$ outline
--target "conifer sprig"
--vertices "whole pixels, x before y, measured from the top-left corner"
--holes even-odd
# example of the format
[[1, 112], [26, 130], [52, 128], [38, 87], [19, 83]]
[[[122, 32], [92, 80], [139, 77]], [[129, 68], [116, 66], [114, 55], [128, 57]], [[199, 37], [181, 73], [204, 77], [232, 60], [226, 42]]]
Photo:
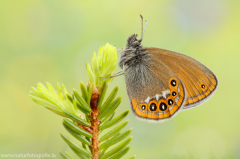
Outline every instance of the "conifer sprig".
[[[114, 159], [123, 157], [130, 149], [129, 144], [133, 138], [129, 136], [133, 128], [122, 131], [129, 121], [122, 121], [128, 114], [130, 110], [127, 110], [115, 117], [115, 112], [121, 102], [121, 97], [116, 97], [118, 92], [118, 85], [113, 89], [108, 97], [105, 97], [109, 82], [111, 82], [113, 78], [104, 79], [99, 77], [107, 77], [112, 76], [117, 64], [117, 51], [115, 47], [107, 44], [98, 50], [98, 56], [94, 51], [91, 63], [92, 64], [86, 63], [86, 67], [89, 78], [88, 84], [86, 85], [82, 82], [80, 82], [80, 93], [74, 89], [72, 94], [68, 93], [64, 85], [57, 84], [57, 91], [55, 91], [51, 84], [46, 83], [47, 88], [43, 84], [39, 83], [36, 88], [32, 88], [30, 96], [34, 102], [43, 106], [57, 114], [64, 117], [63, 121], [63, 125], [70, 134], [80, 142], [78, 143], [74, 142], [72, 139], [61, 133], [62, 138], [79, 158], [88, 159]], [[72, 159], [73, 157], [67, 152], [60, 151], [60, 155], [65, 159]], [[108, 127], [110, 131], [103, 133]], [[135, 158], [134, 155], [131, 159]]]

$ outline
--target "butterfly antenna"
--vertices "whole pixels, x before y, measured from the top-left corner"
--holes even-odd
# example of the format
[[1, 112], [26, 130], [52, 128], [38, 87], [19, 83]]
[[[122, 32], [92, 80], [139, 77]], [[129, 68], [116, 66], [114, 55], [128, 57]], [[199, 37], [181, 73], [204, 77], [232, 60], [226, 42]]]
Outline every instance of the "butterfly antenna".
[[141, 41], [143, 37], [143, 18], [141, 14], [140, 13], [141, 21], [141, 25], [142, 27], [141, 32], [142, 30], [141, 37]]
[[147, 21], [145, 21], [145, 26], [143, 31], [143, 18], [141, 14], [140, 15], [140, 16], [142, 20], [142, 35], [140, 40], [139, 41], [141, 42], [143, 38], [145, 31], [147, 23]]

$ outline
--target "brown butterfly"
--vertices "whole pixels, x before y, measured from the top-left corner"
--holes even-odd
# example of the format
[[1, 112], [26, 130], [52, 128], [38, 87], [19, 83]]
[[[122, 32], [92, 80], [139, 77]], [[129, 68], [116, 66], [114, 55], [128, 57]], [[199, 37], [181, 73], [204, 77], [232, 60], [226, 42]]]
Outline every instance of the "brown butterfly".
[[[122, 69], [122, 71], [125, 76], [127, 91], [132, 109], [136, 116], [145, 119], [161, 121], [172, 117], [183, 109], [187, 109], [195, 107], [207, 101], [214, 93], [218, 85], [218, 81], [214, 73], [201, 63], [194, 59], [185, 55], [171, 51], [152, 47], [143, 47], [141, 44], [147, 21], [143, 32], [143, 26], [142, 28], [142, 36], [140, 40], [136, 40], [138, 35], [134, 34], [127, 39], [127, 44], [125, 49], [122, 49], [119, 65]], [[141, 15], [142, 21], [142, 26], [143, 24], [143, 19]]]

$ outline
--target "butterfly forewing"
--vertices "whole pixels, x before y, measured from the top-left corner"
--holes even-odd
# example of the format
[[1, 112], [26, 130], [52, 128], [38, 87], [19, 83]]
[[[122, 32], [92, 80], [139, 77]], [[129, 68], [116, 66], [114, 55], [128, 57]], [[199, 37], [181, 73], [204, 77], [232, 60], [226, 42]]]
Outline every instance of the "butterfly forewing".
[[208, 100], [211, 95], [215, 92], [218, 85], [218, 81], [215, 75], [205, 66], [196, 60], [192, 58], [185, 55], [166, 50], [162, 49], [154, 48], [143, 48], [143, 51], [145, 51], [149, 53], [153, 59], [157, 59], [161, 62], [165, 64], [170, 70], [174, 72], [177, 77], [182, 81], [186, 89], [187, 95], [186, 100], [184, 104], [184, 109], [193, 108], [191, 107], [197, 106]]

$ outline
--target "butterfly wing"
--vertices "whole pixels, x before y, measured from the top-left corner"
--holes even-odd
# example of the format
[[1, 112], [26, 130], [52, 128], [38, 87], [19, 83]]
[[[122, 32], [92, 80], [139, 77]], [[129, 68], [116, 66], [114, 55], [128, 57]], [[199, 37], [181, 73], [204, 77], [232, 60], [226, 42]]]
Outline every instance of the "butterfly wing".
[[187, 96], [183, 109], [186, 109], [198, 106], [203, 103], [207, 101], [214, 93], [215, 92], [218, 85], [218, 81], [217, 78], [211, 70], [198, 61], [192, 58], [185, 55], [170, 51], [162, 49], [154, 48], [144, 48], [145, 52], [146, 50], [150, 55], [151, 53], [154, 58], [162, 59], [160, 60], [172, 71], [178, 76], [183, 83], [186, 89], [187, 95]]
[[176, 114], [183, 106], [185, 102], [186, 98], [186, 91], [185, 87], [183, 83], [178, 76], [165, 65], [161, 60], [154, 58], [150, 54], [146, 54], [140, 62], [125, 68], [124, 67], [124, 71], [127, 89], [132, 109], [136, 116], [141, 118], [153, 120], [161, 120], [169, 118]]

